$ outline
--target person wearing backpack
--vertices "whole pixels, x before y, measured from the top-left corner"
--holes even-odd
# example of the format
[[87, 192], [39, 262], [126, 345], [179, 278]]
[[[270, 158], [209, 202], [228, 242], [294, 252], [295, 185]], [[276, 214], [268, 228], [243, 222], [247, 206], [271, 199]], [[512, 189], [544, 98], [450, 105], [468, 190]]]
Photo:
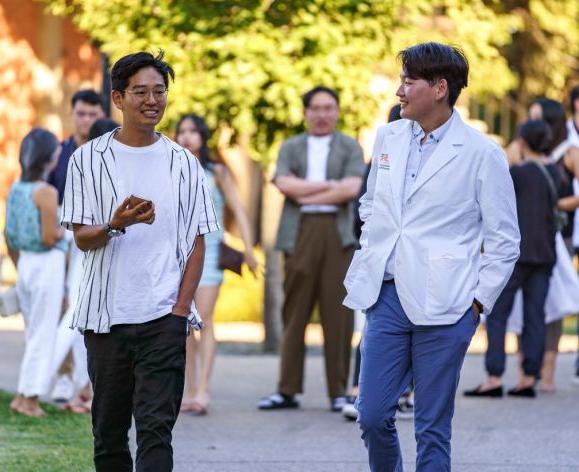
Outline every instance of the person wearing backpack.
[[475, 388], [464, 392], [467, 397], [503, 397], [502, 376], [505, 369], [505, 335], [509, 316], [518, 290], [523, 288], [523, 317], [522, 348], [524, 373], [515, 387], [508, 391], [508, 395], [531, 398], [536, 396], [534, 384], [539, 377], [545, 345], [545, 318], [544, 307], [552, 271], [556, 260], [555, 237], [560, 214], [557, 205], [562, 186], [561, 175], [555, 164], [548, 160], [547, 154], [551, 140], [551, 128], [544, 120], [529, 120], [522, 124], [519, 133], [519, 141], [524, 157], [522, 162], [510, 168], [515, 190], [519, 227], [521, 235], [520, 256], [511, 277], [497, 301], [487, 320], [488, 347], [485, 358], [485, 365], [488, 375], [487, 381]]

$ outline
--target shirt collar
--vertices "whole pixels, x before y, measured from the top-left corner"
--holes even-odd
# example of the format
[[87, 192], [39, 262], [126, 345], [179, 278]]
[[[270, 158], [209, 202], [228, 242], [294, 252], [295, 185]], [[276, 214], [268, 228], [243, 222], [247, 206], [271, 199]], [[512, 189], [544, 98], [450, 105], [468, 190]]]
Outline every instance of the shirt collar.
[[[426, 142], [429, 142], [438, 144], [444, 137], [446, 133], [450, 127], [452, 122], [455, 115], [454, 109], [450, 117], [446, 122], [436, 129], [430, 132], [428, 138]], [[417, 122], [413, 121], [412, 124], [412, 132], [413, 138], [419, 142], [422, 140], [425, 135], [424, 131]]]

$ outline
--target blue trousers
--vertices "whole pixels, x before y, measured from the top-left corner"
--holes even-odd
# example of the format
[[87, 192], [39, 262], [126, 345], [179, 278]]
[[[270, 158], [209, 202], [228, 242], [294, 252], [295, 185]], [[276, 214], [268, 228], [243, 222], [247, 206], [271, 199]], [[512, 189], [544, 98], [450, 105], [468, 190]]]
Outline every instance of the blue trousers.
[[497, 300], [491, 313], [487, 320], [487, 332], [488, 346], [485, 358], [485, 366], [489, 375], [501, 377], [504, 373], [506, 360], [505, 347], [505, 337], [509, 318], [517, 291], [522, 287], [523, 293], [523, 327], [522, 336], [523, 370], [525, 375], [539, 377], [543, 359], [546, 332], [544, 307], [552, 272], [552, 265], [532, 265], [517, 262], [510, 278]]
[[478, 323], [471, 308], [455, 325], [419, 326], [412, 323], [403, 311], [393, 282], [384, 282], [377, 303], [368, 310], [361, 350], [362, 358], [358, 400], [359, 422], [363, 439], [368, 451], [370, 469], [374, 472], [399, 472], [403, 470], [401, 452], [395, 424], [395, 416], [398, 399], [413, 378], [415, 386], [415, 435], [417, 442], [417, 472], [442, 472], [451, 470], [451, 423], [454, 411], [454, 399], [465, 354]]

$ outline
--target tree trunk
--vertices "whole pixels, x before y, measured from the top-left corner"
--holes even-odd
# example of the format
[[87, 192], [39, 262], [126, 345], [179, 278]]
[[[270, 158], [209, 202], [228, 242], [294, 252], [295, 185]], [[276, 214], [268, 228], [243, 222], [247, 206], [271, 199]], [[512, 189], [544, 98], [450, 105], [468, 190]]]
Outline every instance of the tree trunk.
[[[239, 137], [237, 146], [227, 147], [219, 147], [219, 151], [224, 161], [227, 165], [235, 180], [238, 193], [249, 218], [253, 244], [257, 243], [260, 231], [261, 192], [262, 188], [263, 174], [260, 165], [250, 157], [247, 144], [250, 137], [243, 135]], [[228, 232], [238, 237], [240, 233], [233, 223], [233, 215], [228, 211], [225, 212], [225, 226]]]
[[283, 196], [271, 182], [269, 175], [263, 185], [262, 192], [261, 242], [266, 257], [265, 272], [264, 317], [265, 336], [264, 345], [264, 350], [270, 352], [277, 351], [281, 337], [282, 329], [283, 279], [283, 263], [282, 256], [279, 251], [275, 250], [275, 240], [283, 203]]

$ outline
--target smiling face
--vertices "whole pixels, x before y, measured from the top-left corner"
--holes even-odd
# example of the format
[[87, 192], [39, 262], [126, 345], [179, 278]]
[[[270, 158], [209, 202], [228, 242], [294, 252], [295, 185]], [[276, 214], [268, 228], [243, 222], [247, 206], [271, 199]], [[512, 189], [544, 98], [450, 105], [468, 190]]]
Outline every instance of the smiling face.
[[402, 118], [421, 122], [432, 113], [435, 108], [440, 106], [442, 100], [446, 100], [446, 81], [443, 79], [438, 80], [432, 85], [424, 79], [411, 78], [403, 71], [400, 76], [400, 85], [396, 93], [399, 99], [401, 107], [400, 114]]
[[128, 85], [124, 91], [114, 90], [112, 96], [115, 105], [123, 114], [123, 128], [154, 128], [162, 119], [167, 103], [167, 90], [162, 75], [152, 67], [147, 67], [140, 70], [130, 77]]

